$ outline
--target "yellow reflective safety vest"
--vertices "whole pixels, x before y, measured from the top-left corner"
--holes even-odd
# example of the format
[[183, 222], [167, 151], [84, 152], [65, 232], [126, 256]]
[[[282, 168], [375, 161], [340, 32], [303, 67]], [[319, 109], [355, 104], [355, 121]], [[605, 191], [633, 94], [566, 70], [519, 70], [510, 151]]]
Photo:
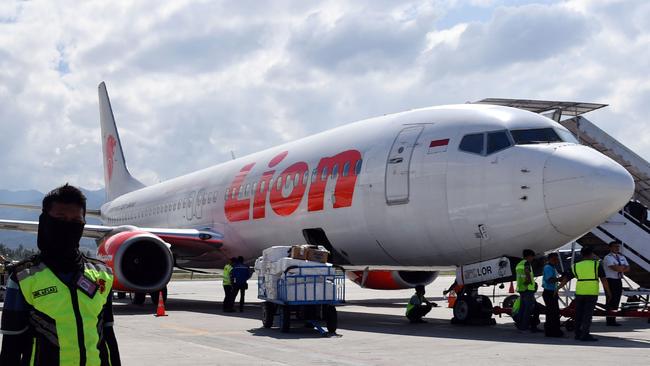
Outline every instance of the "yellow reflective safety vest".
[[527, 261], [524, 259], [517, 264], [515, 272], [516, 272], [517, 290], [518, 292], [529, 291], [536, 291], [536, 285], [534, 280], [534, 276], [532, 273], [532, 266], [531, 269], [531, 283], [525, 285], [526, 277], [525, 266], [527, 265]]
[[599, 285], [598, 272], [599, 260], [585, 259], [573, 265], [572, 271], [577, 281], [575, 295], [586, 295], [599, 296]]
[[233, 266], [229, 263], [225, 265], [223, 271], [223, 278], [222, 282], [224, 286], [231, 285], [231, 273]]
[[111, 292], [113, 277], [111, 269], [97, 261], [84, 263], [84, 271], [77, 274], [71, 283], [67, 284], [54, 274], [44, 263], [40, 262], [21, 270], [16, 274], [21, 292], [27, 303], [34, 308], [30, 315], [30, 320], [35, 334], [30, 365], [50, 364], [63, 365], [80, 365], [101, 366], [100, 352], [101, 340], [100, 334], [103, 330], [103, 308]]
[[412, 302], [413, 298], [417, 298], [420, 302], [420, 305], [426, 302], [426, 298], [424, 296], [420, 296], [416, 294], [412, 296], [407, 305], [406, 310], [406, 314], [407, 316], [416, 305], [412, 304]]

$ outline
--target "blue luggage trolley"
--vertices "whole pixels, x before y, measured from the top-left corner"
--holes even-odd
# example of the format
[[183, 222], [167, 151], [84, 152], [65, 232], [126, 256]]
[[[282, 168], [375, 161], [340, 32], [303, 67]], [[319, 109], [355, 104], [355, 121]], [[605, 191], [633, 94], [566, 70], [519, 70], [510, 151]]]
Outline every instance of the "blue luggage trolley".
[[[313, 266], [307, 267], [293, 266], [286, 269], [276, 280], [259, 273], [258, 278], [258, 298], [264, 300], [262, 315], [263, 326], [270, 329], [273, 325], [275, 316], [279, 315], [281, 332], [290, 332], [292, 318], [301, 321], [314, 327], [322, 334], [327, 334], [319, 324], [323, 320], [329, 333], [336, 333], [338, 320], [335, 306], [345, 301], [345, 274], [341, 268], [332, 266]], [[268, 285], [275, 286], [276, 294], [272, 297], [267, 289]], [[275, 281], [275, 284], [268, 284], [267, 281]]]

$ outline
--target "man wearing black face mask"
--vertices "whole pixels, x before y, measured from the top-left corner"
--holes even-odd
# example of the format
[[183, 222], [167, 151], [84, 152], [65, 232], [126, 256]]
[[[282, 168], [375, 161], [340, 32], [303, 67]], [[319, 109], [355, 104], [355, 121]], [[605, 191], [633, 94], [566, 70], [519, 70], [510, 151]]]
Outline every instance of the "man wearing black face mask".
[[38, 239], [39, 254], [15, 265], [8, 283], [2, 315], [1, 331], [3, 336], [0, 365], [120, 365], [119, 353], [113, 327], [111, 289], [113, 278], [111, 270], [100, 261], [84, 257], [79, 250], [79, 244], [85, 224], [86, 198], [80, 190], [67, 184], [48, 193], [43, 201], [43, 211], [39, 218]]

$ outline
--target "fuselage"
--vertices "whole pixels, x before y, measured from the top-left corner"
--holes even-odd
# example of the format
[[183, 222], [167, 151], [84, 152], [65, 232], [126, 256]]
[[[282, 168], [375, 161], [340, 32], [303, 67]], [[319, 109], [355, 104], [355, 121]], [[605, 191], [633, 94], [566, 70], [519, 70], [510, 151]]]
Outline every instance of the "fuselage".
[[456, 105], [421, 109], [356, 122], [122, 195], [101, 207], [103, 222], [108, 225], [135, 225], [141, 227], [209, 228], [224, 234], [224, 245], [220, 253], [199, 262], [187, 259], [178, 263], [196, 267], [216, 267], [223, 264], [223, 259], [238, 255], [253, 259], [269, 246], [305, 243], [305, 230], [322, 231], [333, 247], [352, 265], [441, 266], [456, 265], [504, 255], [519, 256], [525, 247], [541, 252], [556, 248], [587, 232], [625, 204], [633, 193], [633, 180], [624, 168], [593, 149], [577, 144], [569, 132], [559, 124], [540, 115], [512, 108], [481, 105]]

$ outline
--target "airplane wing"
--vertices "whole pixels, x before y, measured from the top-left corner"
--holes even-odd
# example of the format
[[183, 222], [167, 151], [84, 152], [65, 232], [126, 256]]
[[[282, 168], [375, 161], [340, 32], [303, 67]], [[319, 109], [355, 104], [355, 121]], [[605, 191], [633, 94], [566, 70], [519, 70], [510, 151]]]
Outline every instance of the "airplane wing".
[[[13, 204], [4, 203], [0, 203], [0, 208], [13, 208], [29, 210], [36, 211], [41, 211], [43, 206], [39, 205]], [[101, 214], [100, 210], [94, 209], [87, 209], [86, 211], [86, 215], [92, 217], [99, 217], [102, 215]]]
[[[131, 226], [113, 226], [95, 225], [87, 224], [84, 228], [83, 237], [90, 238], [98, 240], [103, 238], [107, 235], [118, 232], [121, 230], [130, 229], [148, 232], [158, 236], [164, 241], [171, 245], [171, 249], [177, 257], [190, 258], [200, 256], [217, 251], [223, 246], [223, 234], [210, 229], [185, 229], [163, 228], [142, 228]], [[38, 222], [34, 221], [0, 220], [0, 230], [9, 230], [38, 233]]]

